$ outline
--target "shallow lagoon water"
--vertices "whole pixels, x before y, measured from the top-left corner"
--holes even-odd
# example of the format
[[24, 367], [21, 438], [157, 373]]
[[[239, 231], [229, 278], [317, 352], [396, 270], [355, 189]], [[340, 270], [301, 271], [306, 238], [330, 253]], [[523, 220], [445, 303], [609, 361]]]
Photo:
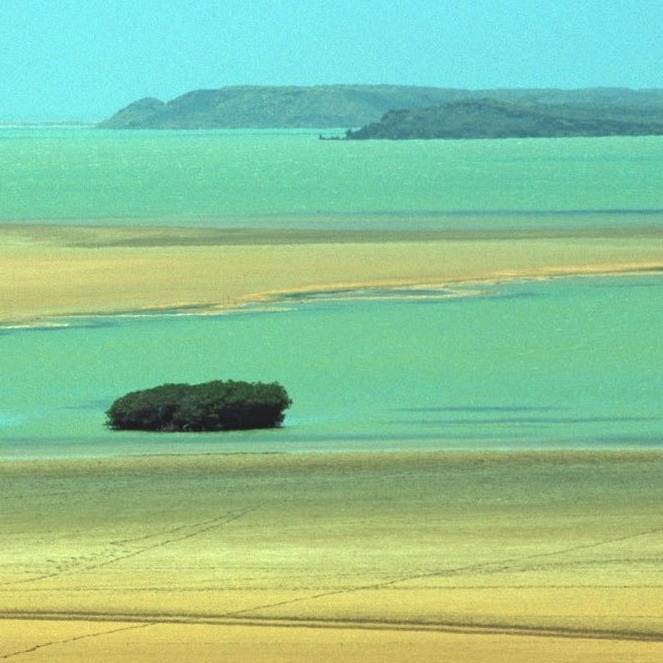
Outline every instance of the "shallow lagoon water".
[[435, 141], [318, 141], [316, 131], [107, 131], [92, 129], [0, 129], [0, 219], [14, 223], [29, 220], [53, 223], [105, 223], [210, 226], [469, 229], [660, 226], [663, 222], [663, 136], [630, 137]]
[[[663, 414], [659, 403], [663, 382], [662, 312], [663, 279], [658, 274], [520, 281], [447, 289], [383, 291], [292, 298], [223, 315], [145, 316], [67, 320], [62, 328], [4, 330], [0, 333], [4, 374], [18, 377], [0, 384], [0, 457], [98, 456], [149, 453], [265, 452], [363, 449], [659, 447], [663, 446]], [[197, 382], [220, 378], [278, 381], [285, 385], [294, 401], [282, 429], [218, 434], [149, 434], [112, 432], [104, 428], [104, 412], [113, 399], [127, 392], [166, 382]]]
[[[661, 275], [512, 282], [455, 292], [371, 292], [331, 297], [294, 297], [280, 302], [277, 310], [260, 307], [218, 316], [171, 316], [95, 318], [63, 321], [66, 327], [0, 331], [0, 457], [11, 457], [199, 452], [413, 448], [565, 446], [660, 446], [663, 438], [661, 415]], [[480, 141], [319, 141], [311, 131], [110, 132], [91, 129], [0, 128], [0, 220], [7, 223], [105, 224], [288, 228], [520, 230], [529, 229], [660, 228], [663, 224], [663, 137], [630, 137]], [[215, 435], [147, 435], [116, 433], [104, 429], [104, 410], [120, 394], [170, 381], [195, 382], [220, 378], [281, 381], [295, 400], [281, 430]]]

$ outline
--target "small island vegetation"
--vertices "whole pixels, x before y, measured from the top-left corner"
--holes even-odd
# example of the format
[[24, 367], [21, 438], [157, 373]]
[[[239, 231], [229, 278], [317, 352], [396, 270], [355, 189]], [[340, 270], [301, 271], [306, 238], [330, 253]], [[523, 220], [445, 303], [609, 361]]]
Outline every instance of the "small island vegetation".
[[107, 425], [114, 430], [135, 430], [169, 432], [201, 432], [273, 428], [282, 425], [284, 412], [292, 402], [283, 386], [277, 383], [268, 383], [218, 380], [195, 385], [183, 384], [168, 384], [129, 393], [115, 400], [107, 411]]

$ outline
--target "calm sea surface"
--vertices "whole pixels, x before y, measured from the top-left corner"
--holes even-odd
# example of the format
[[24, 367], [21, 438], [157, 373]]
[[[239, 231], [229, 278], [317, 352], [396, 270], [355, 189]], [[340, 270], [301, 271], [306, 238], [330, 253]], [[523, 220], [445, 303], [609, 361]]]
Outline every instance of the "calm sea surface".
[[[183, 452], [486, 447], [663, 447], [663, 414], [659, 397], [663, 390], [663, 276], [652, 275], [511, 282], [478, 289], [370, 292], [363, 297], [291, 298], [277, 311], [258, 308], [222, 316], [105, 318], [65, 321], [71, 326], [41, 330], [0, 330], [0, 458]], [[0, 222], [167, 224], [174, 225], [383, 228], [660, 227], [663, 223], [663, 138], [629, 138], [479, 141], [327, 142], [308, 132], [107, 132], [84, 129], [0, 129]], [[141, 435], [109, 432], [103, 427], [104, 412], [112, 400], [127, 391], [173, 381], [193, 382], [225, 377], [283, 382], [295, 402], [281, 430], [215, 435]]]
[[[298, 225], [306, 227], [333, 222], [353, 227], [384, 223], [413, 227], [443, 224], [501, 226], [578, 224], [602, 226], [612, 224], [661, 225], [663, 216], [663, 137], [637, 137], [456, 141], [318, 141], [315, 133], [298, 131], [276, 133], [231, 131], [181, 132], [129, 132], [86, 129], [0, 129], [0, 220], [102, 223], [110, 219], [129, 224], [152, 219], [170, 225]], [[625, 221], [622, 212], [633, 213]], [[568, 211], [581, 212], [569, 218]]]

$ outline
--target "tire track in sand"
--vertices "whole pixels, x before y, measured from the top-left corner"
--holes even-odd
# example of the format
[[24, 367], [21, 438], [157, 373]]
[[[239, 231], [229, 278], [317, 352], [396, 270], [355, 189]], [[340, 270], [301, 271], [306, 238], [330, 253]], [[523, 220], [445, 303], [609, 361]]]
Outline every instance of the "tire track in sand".
[[[9, 586], [22, 585], [95, 570], [121, 562], [173, 544], [188, 540], [236, 521], [259, 508], [255, 506], [236, 513], [224, 514], [206, 521], [180, 526], [149, 535], [111, 542], [111, 547], [105, 549], [92, 556], [74, 559], [69, 566], [21, 580], [7, 581], [0, 584], [0, 586]], [[143, 545], [134, 546], [130, 545], [138, 541], [145, 541]], [[118, 552], [117, 545], [122, 548]]]
[[128, 626], [41, 644], [34, 647], [0, 656], [0, 660], [25, 653], [29, 653], [43, 647], [103, 636], [122, 631], [147, 628], [151, 626], [201, 626], [300, 629], [355, 630], [368, 631], [454, 633], [472, 635], [493, 635], [526, 636], [541, 638], [617, 640], [663, 643], [663, 633], [610, 628], [603, 629], [582, 627], [520, 625], [502, 622], [480, 623], [446, 621], [403, 621], [383, 619], [348, 619], [293, 617], [282, 618], [256, 617], [232, 618], [222, 615], [209, 615], [150, 613], [137, 615], [114, 613], [48, 613], [0, 613], [0, 620], [27, 621], [45, 621], [62, 623], [89, 622], [130, 622]]
[[65, 645], [84, 640], [97, 638], [125, 631], [140, 629], [152, 626], [152, 623], [144, 623], [142, 624], [133, 624], [117, 628], [86, 634], [71, 637], [66, 639], [49, 641], [35, 644], [30, 647], [5, 654], [0, 654], [0, 660], [5, 660], [24, 655], [29, 655], [37, 652], [43, 649], [59, 645]]
[[351, 587], [326, 591], [311, 595], [268, 604], [260, 605], [224, 613], [223, 617], [238, 617], [259, 611], [269, 609], [336, 596], [364, 591], [377, 590], [414, 580], [437, 577], [450, 577], [468, 572], [484, 572], [487, 576], [511, 570], [520, 565], [538, 559], [553, 557], [584, 550], [594, 549], [599, 547], [662, 533], [663, 527], [659, 527], [627, 535], [605, 539], [586, 544], [550, 551], [492, 561], [480, 562], [458, 567], [437, 570], [430, 572], [399, 576], [388, 580]]

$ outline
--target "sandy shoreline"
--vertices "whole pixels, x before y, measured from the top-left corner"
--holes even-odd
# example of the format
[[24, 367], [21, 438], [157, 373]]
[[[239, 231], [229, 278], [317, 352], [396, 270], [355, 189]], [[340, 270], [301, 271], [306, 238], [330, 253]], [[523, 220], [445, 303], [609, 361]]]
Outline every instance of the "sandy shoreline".
[[663, 263], [663, 232], [658, 229], [516, 232], [403, 231], [383, 232], [368, 231], [260, 230], [41, 226], [0, 224], [0, 323], [43, 323], [53, 317], [170, 309], [213, 310], [236, 307], [251, 301], [263, 301], [289, 293], [375, 287], [438, 285], [523, 277], [537, 277], [661, 270]]
[[659, 509], [663, 493], [663, 454], [659, 452], [404, 452], [398, 453], [225, 455], [123, 458], [103, 460], [0, 462], [0, 496], [3, 506], [3, 549], [0, 553], [0, 656], [49, 661], [209, 661], [221, 657], [236, 661], [437, 661], [441, 652], [462, 661], [658, 661], [663, 651], [660, 551], [663, 540]]

